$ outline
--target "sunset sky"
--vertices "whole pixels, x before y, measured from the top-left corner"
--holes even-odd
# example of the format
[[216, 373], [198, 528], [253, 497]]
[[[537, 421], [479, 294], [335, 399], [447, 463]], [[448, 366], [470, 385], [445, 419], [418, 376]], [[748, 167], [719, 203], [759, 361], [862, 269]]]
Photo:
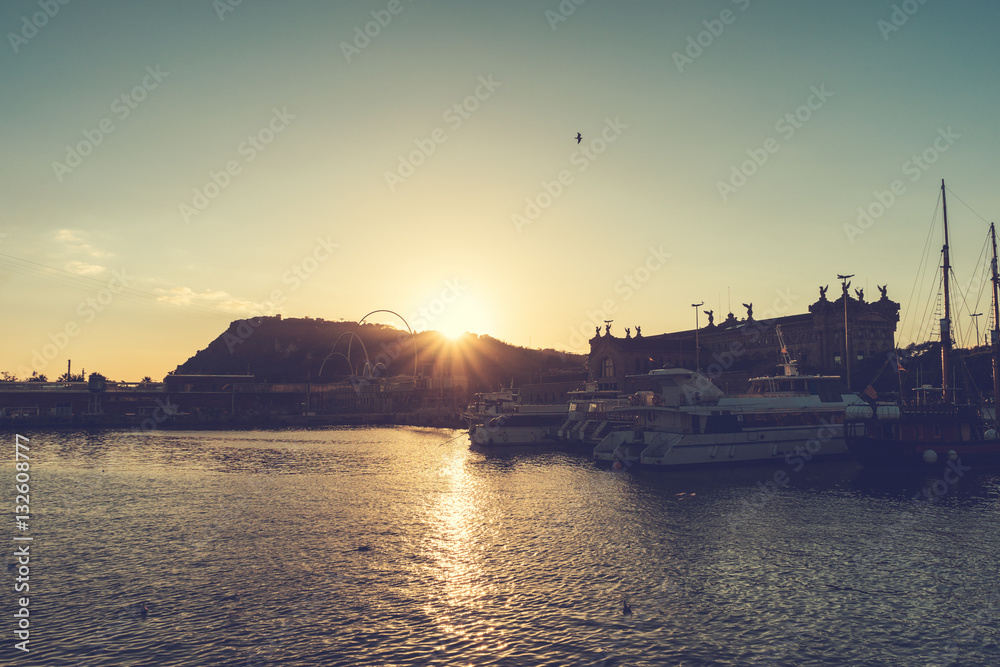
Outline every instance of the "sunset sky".
[[[999, 216], [1000, 4], [983, 1], [706, 2], [508, 1], [265, 2], [261, 0], [165, 2], [18, 0], [0, 4], [2, 110], [0, 184], [0, 291], [7, 306], [0, 370], [60, 375], [67, 363], [119, 379], [160, 378], [216, 337], [231, 320], [257, 313], [354, 321], [375, 308], [399, 311], [417, 328], [486, 333], [514, 344], [582, 351], [600, 320], [615, 319], [614, 332], [640, 324], [645, 335], [694, 327], [693, 303], [704, 301], [719, 320], [753, 302], [755, 317], [804, 312], [827, 283], [836, 297], [838, 273], [849, 273], [873, 300], [881, 283], [910, 319], [926, 310], [910, 296], [944, 178], [948, 184], [954, 267], [960, 287], [970, 282], [990, 222]], [[990, 311], [976, 291], [957, 325], [972, 331], [971, 310]], [[858, 227], [859, 207], [873, 217]]]

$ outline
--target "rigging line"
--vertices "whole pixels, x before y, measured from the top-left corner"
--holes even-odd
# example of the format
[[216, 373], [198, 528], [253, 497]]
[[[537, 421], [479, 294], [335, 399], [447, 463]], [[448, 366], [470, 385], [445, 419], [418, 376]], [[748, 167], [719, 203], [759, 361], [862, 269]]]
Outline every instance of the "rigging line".
[[[963, 330], [962, 320], [962, 316], [974, 312], [969, 306], [967, 296], [968, 289], [958, 291], [960, 300], [955, 309], [953, 316], [954, 327], [959, 334], [953, 339], [964, 347], [964, 342], [969, 334]], [[986, 245], [990, 239], [987, 238], [973, 271], [974, 276], [979, 274], [981, 264], [984, 258], [986, 250]], [[951, 275], [956, 285], [960, 284], [957, 275], [952, 266]], [[980, 285], [980, 295], [982, 292], [982, 285]], [[969, 283], [968, 287], [973, 286]]]
[[[939, 193], [937, 204], [931, 218], [931, 222], [920, 261], [908, 301], [907, 310], [900, 327], [901, 334], [905, 331], [909, 320], [909, 315], [913, 312], [914, 292], [917, 288], [918, 281], [920, 285], [920, 291], [917, 291], [918, 297], [922, 292], [922, 287], [925, 276], [924, 273], [926, 270], [925, 264], [929, 259], [929, 251], [936, 224], [936, 218], [938, 209], [941, 203], [941, 198]], [[918, 326], [916, 323], [909, 324], [911, 335], [913, 327]], [[912, 342], [918, 342], [915, 338]]]
[[[980, 276], [985, 272], [989, 272], [992, 268], [987, 266], [986, 257], [990, 243], [990, 235], [987, 233], [980, 259], [977, 263], [973, 276]], [[975, 306], [975, 311], [980, 311], [987, 286], [991, 284], [991, 280], [988, 278], [985, 280], [979, 280], [979, 292], [976, 297]], [[977, 332], [975, 344], [972, 346], [976, 348], [979, 344]], [[970, 310], [970, 317], [972, 312]]]
[[950, 187], [946, 186], [946, 190], [950, 193], [968, 208], [972, 212], [978, 217], [989, 225], [989, 221], [986, 219], [957, 195], [953, 191]]

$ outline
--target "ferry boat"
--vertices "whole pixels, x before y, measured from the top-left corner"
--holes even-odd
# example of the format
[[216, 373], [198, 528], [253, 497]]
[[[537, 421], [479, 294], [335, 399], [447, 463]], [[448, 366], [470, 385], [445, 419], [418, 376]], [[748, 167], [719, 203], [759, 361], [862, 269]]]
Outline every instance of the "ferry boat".
[[989, 406], [958, 398], [956, 387], [951, 386], [951, 307], [949, 289], [950, 260], [945, 185], [942, 179], [941, 198], [944, 226], [944, 243], [942, 250], [943, 317], [940, 321], [942, 378], [942, 387], [923, 386], [915, 389], [910, 402], [879, 403], [872, 399], [865, 405], [852, 407], [847, 414], [845, 438], [851, 455], [865, 467], [895, 470], [918, 468], [957, 473], [966, 468], [984, 466], [994, 468], [1000, 466], [1000, 438], [996, 410], [996, 397], [1000, 397], [1000, 287], [995, 226], [990, 224], [993, 257], [991, 273], [994, 320], [991, 335], [995, 405]]
[[517, 405], [515, 411], [491, 418], [486, 423], [475, 425], [470, 429], [470, 440], [473, 445], [487, 446], [555, 444], [559, 441], [556, 434], [559, 427], [565, 420], [569, 405]]
[[642, 404], [627, 409], [639, 411], [633, 429], [612, 432], [599, 443], [592, 454], [596, 460], [628, 465], [636, 462], [648, 465], [669, 466], [758, 462], [781, 460], [790, 464], [818, 457], [845, 456], [847, 451], [843, 435], [843, 425], [847, 406], [861, 402], [856, 395], [842, 391], [840, 376], [798, 375], [795, 361], [791, 360], [778, 327], [777, 332], [782, 347], [784, 375], [751, 378], [748, 394], [726, 395], [702, 373], [685, 369], [659, 369], [642, 376], [659, 383], [660, 389], [645, 396]]

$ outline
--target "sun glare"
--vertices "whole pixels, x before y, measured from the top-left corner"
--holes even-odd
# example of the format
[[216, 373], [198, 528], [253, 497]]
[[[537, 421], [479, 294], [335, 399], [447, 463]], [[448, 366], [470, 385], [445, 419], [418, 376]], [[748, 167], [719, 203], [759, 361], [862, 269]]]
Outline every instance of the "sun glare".
[[429, 323], [431, 328], [452, 340], [457, 340], [466, 333], [487, 334], [491, 332], [492, 326], [492, 319], [489, 312], [480, 301], [470, 294], [462, 294], [441, 313], [434, 321]]

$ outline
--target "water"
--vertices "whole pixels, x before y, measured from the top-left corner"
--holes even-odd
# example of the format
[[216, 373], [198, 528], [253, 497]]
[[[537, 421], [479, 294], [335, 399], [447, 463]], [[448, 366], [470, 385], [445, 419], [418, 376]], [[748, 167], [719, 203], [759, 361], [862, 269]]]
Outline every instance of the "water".
[[[686, 471], [602, 469], [573, 451], [477, 453], [459, 431], [409, 428], [361, 428], [295, 431], [26, 433], [31, 439], [30, 654], [13, 650], [14, 573], [6, 572], [0, 609], [1, 663], [31, 665], [603, 665], [1000, 665], [1000, 578], [995, 561], [1000, 542], [1000, 476], [965, 470], [957, 483], [921, 478], [886, 479], [846, 462], [810, 462], [799, 471], [784, 465]], [[7, 507], [14, 502], [12, 454], [0, 471]], [[17, 531], [11, 525], [3, 553], [9, 564]], [[925, 485], [933, 499], [912, 499]], [[622, 599], [629, 599], [633, 614], [622, 614]]]

